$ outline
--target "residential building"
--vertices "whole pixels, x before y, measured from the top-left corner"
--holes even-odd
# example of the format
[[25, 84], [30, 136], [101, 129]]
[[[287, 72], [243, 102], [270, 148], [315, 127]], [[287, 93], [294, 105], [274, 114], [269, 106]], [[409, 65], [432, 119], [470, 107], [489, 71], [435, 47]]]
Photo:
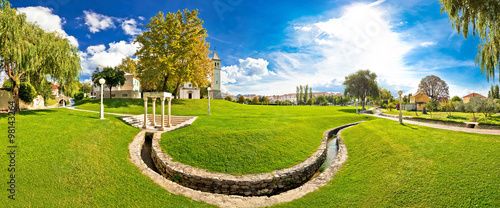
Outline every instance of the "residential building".
[[[126, 79], [124, 85], [113, 87], [111, 89], [111, 98], [141, 98], [140, 86], [140, 82], [135, 76], [135, 75], [129, 73], [125, 73], [125, 77]], [[95, 83], [93, 89], [94, 92], [92, 93], [96, 95], [96, 98], [100, 98], [100, 85], [99, 83]], [[104, 86], [104, 90], [103, 88], [104, 98], [109, 98], [110, 96], [109, 87], [107, 87], [105, 83]]]
[[472, 97], [486, 98], [486, 97], [481, 95], [477, 93], [472, 93], [463, 97], [462, 98], [462, 99], [464, 103], [468, 103]]
[[59, 96], [59, 89], [58, 85], [51, 85], [52, 93], [53, 96], [55, 97]]
[[416, 94], [410, 97], [410, 105], [406, 105], [406, 109], [404, 110], [414, 110], [416, 109], [420, 111], [421, 110], [422, 110], [425, 104], [426, 103], [430, 100], [428, 95], [421, 93], [417, 92]]

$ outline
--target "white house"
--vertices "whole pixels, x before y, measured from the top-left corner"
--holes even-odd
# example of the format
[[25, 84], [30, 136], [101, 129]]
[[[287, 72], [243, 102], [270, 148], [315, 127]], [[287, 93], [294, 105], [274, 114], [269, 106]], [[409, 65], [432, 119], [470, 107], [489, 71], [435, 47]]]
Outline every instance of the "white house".
[[[140, 82], [134, 75], [129, 73], [125, 73], [125, 77], [126, 79], [124, 85], [120, 86], [112, 87], [111, 92], [111, 97], [114, 98], [141, 98], [140, 86]], [[100, 85], [99, 83], [95, 83], [93, 89], [94, 93], [96, 96], [96, 98], [100, 98]], [[105, 83], [104, 86], [104, 90], [103, 88], [104, 98], [109, 98], [109, 87], [107, 87]]]

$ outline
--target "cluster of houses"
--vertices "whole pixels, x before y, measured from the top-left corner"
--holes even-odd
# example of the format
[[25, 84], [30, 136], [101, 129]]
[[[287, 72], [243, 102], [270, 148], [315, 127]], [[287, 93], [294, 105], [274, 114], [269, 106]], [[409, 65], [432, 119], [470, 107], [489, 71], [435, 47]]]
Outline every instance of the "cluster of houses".
[[[424, 107], [426, 103], [430, 100], [429, 96], [425, 94], [416, 92], [416, 94], [410, 97], [410, 103], [402, 106], [402, 109], [410, 111], [418, 110], [421, 111]], [[472, 93], [462, 97], [462, 99], [464, 103], [468, 103], [472, 97], [487, 98], [477, 93]], [[438, 102], [442, 105], [446, 103], [447, 101], [448, 103], [448, 99], [443, 99]]]

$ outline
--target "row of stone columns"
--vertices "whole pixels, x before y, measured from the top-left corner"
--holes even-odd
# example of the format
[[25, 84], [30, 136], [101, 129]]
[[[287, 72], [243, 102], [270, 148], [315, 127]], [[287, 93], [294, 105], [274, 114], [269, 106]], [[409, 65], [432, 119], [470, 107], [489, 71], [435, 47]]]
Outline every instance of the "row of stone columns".
[[[165, 121], [164, 117], [165, 111], [165, 99], [169, 100], [168, 101], [167, 127], [171, 127], [171, 97], [160, 97], [161, 103], [161, 125], [160, 130], [165, 130]], [[143, 128], [147, 130], [147, 116], [148, 98], [149, 97], [145, 96], [143, 97], [144, 103], [144, 123]], [[152, 119], [153, 128], [155, 128], [156, 124], [156, 114], [155, 109], [156, 99], [159, 97], [152, 97], [153, 105], [152, 113], [153, 121]]]

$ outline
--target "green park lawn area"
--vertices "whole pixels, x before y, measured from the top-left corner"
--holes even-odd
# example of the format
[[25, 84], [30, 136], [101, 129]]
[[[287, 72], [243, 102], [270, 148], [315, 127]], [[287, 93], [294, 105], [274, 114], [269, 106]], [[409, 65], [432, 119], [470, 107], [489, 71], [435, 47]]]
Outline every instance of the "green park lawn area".
[[[419, 116], [416, 116], [416, 115], [415, 111], [408, 111], [402, 110], [402, 115], [404, 116], [418, 117], [425, 118], [431, 118], [437, 120], [445, 120], [443, 121], [451, 120], [455, 121], [468, 122], [473, 120], [473, 114], [471, 113], [459, 112], [451, 112], [452, 117], [454, 118], [447, 118], [448, 114], [447, 112], [442, 112], [436, 111], [431, 113], [427, 111], [427, 114], [423, 114], [421, 111], [417, 112]], [[475, 113], [475, 116], [478, 121], [497, 125], [500, 125], [500, 116], [496, 115], [493, 115], [485, 117], [484, 114], [480, 113]], [[382, 113], [394, 115], [399, 115], [399, 111], [394, 109], [390, 110], [392, 111], [386, 110]]]
[[[244, 105], [222, 100], [211, 100], [211, 116], [207, 116], [207, 100], [172, 100], [172, 115], [193, 116], [199, 117], [190, 127], [162, 134], [161, 147], [177, 161], [210, 171], [234, 174], [244, 174], [261, 173], [289, 167], [302, 162], [316, 151], [321, 142], [323, 133], [327, 130], [341, 125], [374, 118], [370, 116], [355, 114], [355, 107], [278, 106], [256, 105]], [[107, 112], [138, 114], [144, 113], [143, 100], [139, 99], [112, 99], [105, 101], [105, 108]], [[98, 110], [98, 102], [91, 101], [76, 107], [80, 109]], [[160, 112], [159, 105], [156, 113]]]
[[52, 106], [58, 103], [58, 101], [54, 99], [49, 99], [47, 100], [46, 101], [46, 106]]
[[[125, 124], [117, 116], [107, 115], [105, 120], [98, 120], [99, 113], [82, 112], [66, 109], [51, 109], [49, 110], [26, 111], [16, 115], [16, 143], [18, 147], [16, 151], [16, 180], [17, 192], [15, 201], [7, 198], [7, 185], [3, 185], [2, 207], [159, 207], [207, 207], [206, 203], [200, 203], [184, 197], [172, 194], [157, 185], [148, 177], [140, 173], [139, 169], [129, 161], [129, 154], [128, 145], [140, 130]], [[9, 162], [6, 154], [8, 145], [7, 134], [7, 118], [4, 113], [0, 118], [0, 127], [6, 131], [0, 131], [2, 153], [0, 177], [6, 184], [10, 175], [7, 169]]]
[[[211, 170], [236, 174], [263, 172], [293, 165], [302, 161], [317, 149], [324, 131], [343, 124], [364, 120], [368, 121], [343, 131], [342, 135], [347, 147], [349, 157], [335, 176], [327, 185], [293, 202], [281, 204], [274, 207], [480, 207], [500, 207], [500, 201], [500, 153], [500, 136], [464, 133], [410, 125], [401, 125], [393, 121], [355, 114], [355, 107], [309, 106], [262, 106], [242, 105], [220, 100], [212, 100], [211, 116], [206, 115], [206, 100], [176, 100], [172, 108], [173, 115], [199, 116], [197, 120], [189, 127], [163, 134], [161, 147], [179, 161]], [[100, 114], [59, 108], [47, 110], [26, 111], [16, 115], [17, 145], [16, 175], [17, 195], [16, 201], [6, 202], [11, 207], [204, 207], [209, 205], [171, 194], [140, 173], [139, 169], [129, 161], [128, 145], [140, 130], [127, 125], [116, 116], [107, 114], [105, 120], [97, 119]], [[106, 101], [106, 112], [142, 114], [142, 100], [128, 100], [115, 99]], [[2, 130], [0, 144], [7, 152], [7, 132]], [[99, 104], [87, 101], [78, 108], [98, 109]], [[0, 114], [0, 127], [7, 129], [7, 117]], [[7, 167], [9, 162], [6, 155], [0, 162], [0, 166]], [[0, 171], [0, 177], [8, 179], [8, 171]]]
[[283, 204], [276, 207], [477, 207], [500, 207], [500, 153], [500, 136], [464, 133], [411, 125], [400, 125], [395, 121], [379, 119], [362, 123], [358, 125], [343, 131], [342, 135], [348, 150], [349, 157], [340, 170], [328, 184], [316, 191], [290, 203]]

